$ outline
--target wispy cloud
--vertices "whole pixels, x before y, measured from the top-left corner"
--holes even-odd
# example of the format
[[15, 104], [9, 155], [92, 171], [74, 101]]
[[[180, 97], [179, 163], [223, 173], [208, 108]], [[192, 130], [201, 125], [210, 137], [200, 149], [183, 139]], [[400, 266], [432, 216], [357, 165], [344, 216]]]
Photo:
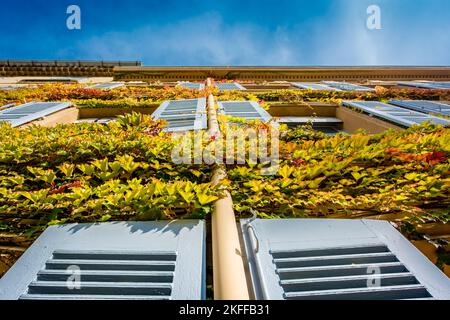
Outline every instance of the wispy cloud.
[[[317, 53], [315, 59], [317, 64], [338, 65], [450, 65], [450, 38], [445, 30], [450, 30], [450, 20], [442, 17], [441, 8], [445, 13], [445, 8], [450, 9], [448, 2], [442, 7], [436, 3], [420, 1], [401, 1], [383, 0], [373, 1], [364, 0], [360, 1], [341, 1], [334, 9], [332, 17], [325, 20], [317, 21], [311, 27], [312, 34], [310, 48]], [[367, 15], [366, 10], [368, 5], [375, 3], [380, 4], [382, 26], [382, 30], [369, 30], [366, 26]]]
[[287, 31], [280, 28], [274, 31], [254, 24], [225, 24], [221, 16], [216, 13], [207, 13], [196, 17], [161, 26], [157, 25], [151, 25], [129, 32], [114, 32], [92, 37], [76, 44], [73, 54], [93, 59], [118, 59], [129, 58], [145, 60], [148, 65], [163, 62], [169, 65], [291, 65], [300, 63], [300, 54], [289, 40], [289, 35]]
[[395, 65], [450, 65], [450, 38], [445, 31], [450, 29], [450, 22], [437, 12], [439, 5], [430, 6], [423, 2], [416, 8], [406, 7], [413, 2], [377, 0], [382, 10], [382, 30], [367, 30], [366, 25], [366, 9], [373, 1], [364, 0], [358, 1], [335, 1], [333, 6], [321, 15], [316, 14], [309, 19], [290, 25], [258, 22], [227, 21], [219, 11], [202, 13], [190, 18], [174, 21], [169, 18], [166, 24], [149, 24], [135, 29], [122, 32], [110, 32], [88, 37], [59, 52], [57, 56], [74, 58], [115, 60], [120, 59], [136, 59], [144, 61], [148, 65]]

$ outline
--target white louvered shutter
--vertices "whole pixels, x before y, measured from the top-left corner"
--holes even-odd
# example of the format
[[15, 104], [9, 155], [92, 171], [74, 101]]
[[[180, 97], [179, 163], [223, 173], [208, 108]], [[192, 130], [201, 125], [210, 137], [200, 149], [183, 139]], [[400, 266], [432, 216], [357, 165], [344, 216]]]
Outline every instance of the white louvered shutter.
[[409, 127], [415, 124], [420, 124], [424, 122], [429, 121], [436, 124], [445, 126], [450, 124], [450, 121], [442, 118], [407, 109], [400, 107], [395, 106], [384, 103], [372, 101], [344, 101], [343, 105], [355, 108], [360, 110], [371, 115], [376, 116], [383, 119], [405, 127]]
[[19, 126], [24, 124], [41, 118], [70, 107], [72, 104], [68, 102], [32, 102], [24, 104], [17, 106], [8, 108], [0, 111], [0, 121], [6, 121], [10, 122], [13, 127]]
[[347, 91], [374, 91], [374, 89], [369, 87], [354, 84], [345, 82], [327, 81], [322, 81], [322, 83], [326, 85], [340, 90]]
[[57, 299], [137, 299], [141, 300], [162, 299], [192, 299], [197, 300], [205, 298], [205, 230], [204, 222], [199, 220], [182, 220], [166, 222], [117, 222], [90, 224], [69, 224], [49, 227], [33, 244], [0, 280], [0, 299]]
[[152, 115], [156, 119], [162, 119], [168, 122], [167, 126], [164, 130], [171, 132], [207, 129], [206, 98], [198, 98], [200, 99], [176, 100], [164, 101], [155, 111]]
[[240, 222], [250, 269], [253, 286], [257, 299], [368, 299], [450, 299], [450, 280], [406, 239], [386, 221], [334, 219], [245, 219]]
[[436, 101], [420, 100], [390, 100], [389, 103], [394, 105], [412, 110], [425, 113], [432, 113], [441, 115], [446, 116], [450, 116], [450, 105], [448, 104]]
[[220, 113], [229, 116], [243, 118], [247, 120], [253, 120], [257, 119], [265, 122], [269, 121], [272, 117], [269, 113], [260, 106], [257, 102], [253, 101], [219, 101], [218, 104]]

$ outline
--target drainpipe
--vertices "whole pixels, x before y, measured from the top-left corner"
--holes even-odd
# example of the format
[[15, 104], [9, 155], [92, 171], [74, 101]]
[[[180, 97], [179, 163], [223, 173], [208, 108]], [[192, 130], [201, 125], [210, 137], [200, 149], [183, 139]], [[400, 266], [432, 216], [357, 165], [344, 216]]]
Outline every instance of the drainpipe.
[[[212, 228], [213, 273], [214, 295], [214, 300], [249, 300], [249, 291], [247, 286], [247, 282], [238, 231], [235, 218], [232, 199], [230, 193], [224, 189], [224, 197], [216, 201], [214, 205], [214, 209], [211, 220]], [[214, 98], [211, 93], [208, 98], [208, 120], [209, 134], [221, 139], [221, 133], [219, 128], [215, 106]], [[226, 170], [224, 165], [216, 165], [213, 173], [212, 184], [217, 185], [222, 179], [226, 178]], [[212, 83], [210, 77], [207, 80], [207, 86], [210, 88]]]

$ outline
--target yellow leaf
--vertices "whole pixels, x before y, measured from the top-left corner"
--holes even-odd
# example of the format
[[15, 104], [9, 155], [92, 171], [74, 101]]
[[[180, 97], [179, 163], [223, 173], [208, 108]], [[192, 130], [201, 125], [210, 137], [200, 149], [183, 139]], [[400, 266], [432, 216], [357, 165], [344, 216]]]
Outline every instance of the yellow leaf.
[[218, 197], [216, 196], [208, 195], [200, 193], [198, 195], [197, 193], [198, 200], [201, 205], [205, 205], [214, 201], [218, 199]]
[[418, 174], [414, 173], [407, 173], [409, 174], [405, 174], [405, 177], [406, 179], [412, 181], [410, 180], [415, 180], [418, 176]]
[[189, 203], [193, 200], [195, 196], [192, 192], [180, 190], [178, 190], [178, 192], [182, 197], [185, 201], [185, 202]]
[[290, 175], [294, 172], [294, 168], [286, 165], [282, 167], [278, 170], [279, 175], [286, 179], [290, 177]]
[[200, 177], [202, 173], [200, 171], [191, 169], [190, 172], [197, 177]]

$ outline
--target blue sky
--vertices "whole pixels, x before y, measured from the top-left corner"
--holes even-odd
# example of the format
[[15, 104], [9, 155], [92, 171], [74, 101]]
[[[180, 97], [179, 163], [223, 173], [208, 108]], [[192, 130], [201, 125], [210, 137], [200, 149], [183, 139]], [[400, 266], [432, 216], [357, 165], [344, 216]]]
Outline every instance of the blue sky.
[[[0, 59], [54, 59], [107, 60], [141, 60], [147, 65], [391, 65], [450, 65], [450, 0], [258, 0], [101, 0], [0, 0], [2, 15], [0, 22]], [[66, 9], [71, 3], [81, 7], [81, 30], [68, 30], [66, 26]], [[381, 30], [369, 30], [366, 26], [367, 6], [377, 4], [381, 10]]]

